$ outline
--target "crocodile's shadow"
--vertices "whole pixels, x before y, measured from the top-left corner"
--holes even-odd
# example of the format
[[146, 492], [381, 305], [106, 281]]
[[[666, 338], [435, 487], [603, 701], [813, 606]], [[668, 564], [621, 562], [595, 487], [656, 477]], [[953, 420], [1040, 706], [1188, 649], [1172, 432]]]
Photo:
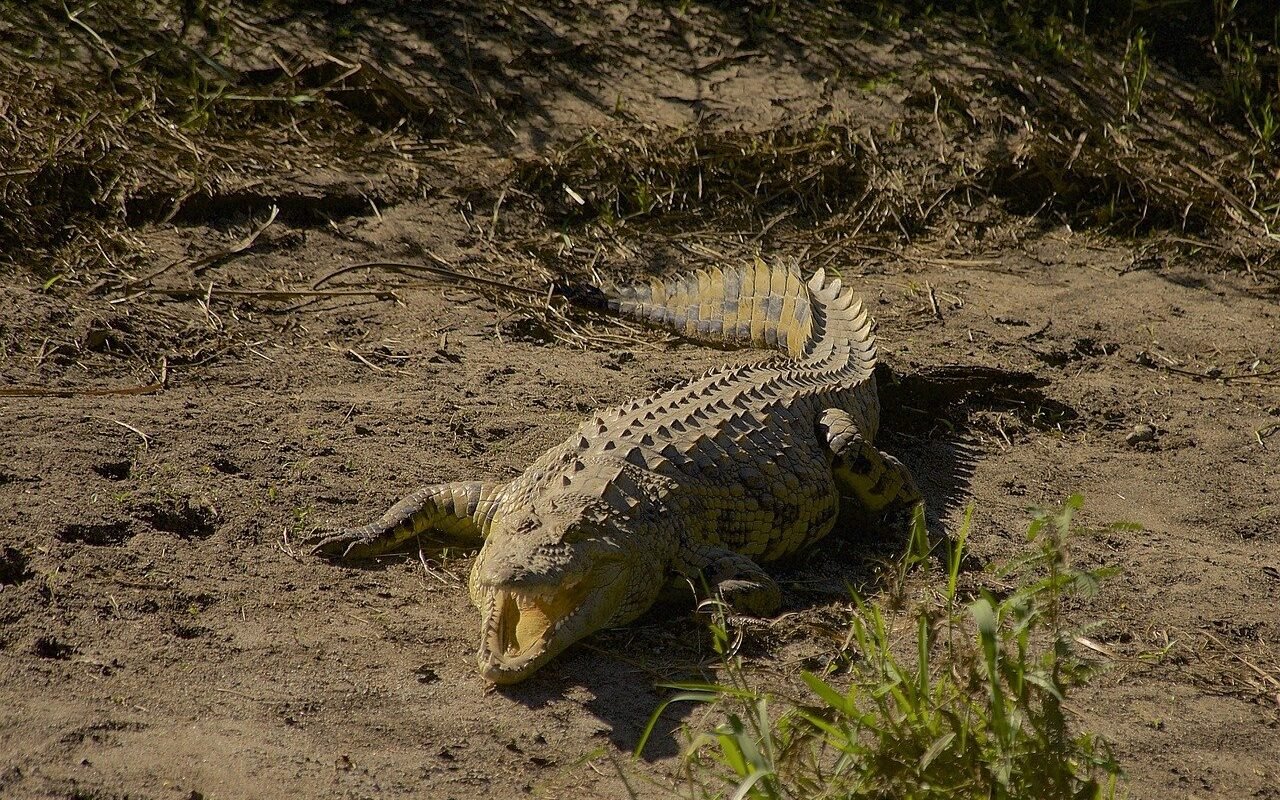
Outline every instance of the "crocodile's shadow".
[[[925, 497], [928, 540], [931, 556], [941, 562], [945, 549], [936, 545], [951, 538], [950, 525], [967, 500], [973, 472], [985, 449], [978, 434], [986, 432], [987, 421], [978, 417], [978, 411], [1006, 414], [1021, 427], [1045, 429], [1075, 426], [1080, 415], [1069, 406], [1046, 396], [1041, 389], [1049, 382], [1030, 373], [969, 365], [938, 365], [901, 373], [883, 362], [875, 369], [882, 409], [878, 446], [900, 459], [913, 473]], [[848, 600], [851, 590], [865, 596], [877, 593], [894, 571], [885, 567], [898, 562], [910, 546], [911, 526], [901, 515], [872, 520], [855, 513], [844, 513], [832, 535], [773, 570], [789, 593], [787, 610], [802, 610], [834, 600]], [[962, 571], [981, 566], [965, 558]]]

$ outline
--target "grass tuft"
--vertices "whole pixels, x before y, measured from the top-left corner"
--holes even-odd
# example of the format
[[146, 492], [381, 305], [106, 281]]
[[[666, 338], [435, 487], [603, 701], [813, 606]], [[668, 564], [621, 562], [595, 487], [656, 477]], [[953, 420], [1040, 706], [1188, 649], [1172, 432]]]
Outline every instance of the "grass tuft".
[[552, 220], [564, 224], [595, 222], [610, 225], [658, 220], [678, 228], [718, 221], [732, 224], [765, 219], [784, 210], [809, 219], [828, 216], [866, 194], [869, 183], [864, 151], [846, 126], [827, 125], [795, 130], [779, 129], [761, 133], [685, 131], [652, 135], [643, 132], [610, 134], [594, 131], [562, 150], [522, 166], [515, 175], [515, 184], [539, 200]]
[[437, 130], [432, 108], [381, 69], [362, 62], [349, 63], [325, 53], [295, 51], [286, 29], [263, 21], [264, 10], [228, 0], [181, 4], [136, 0], [78, 2], [9, 4], [0, 31], [0, 261], [28, 265], [41, 279], [111, 266], [142, 249], [129, 235], [130, 226], [174, 218], [191, 202], [208, 206], [212, 197], [235, 196], [238, 208], [246, 186], [268, 195], [290, 193], [289, 172], [312, 162], [357, 172], [385, 171], [398, 157], [387, 144], [395, 127], [410, 127], [428, 135]]
[[[961, 596], [959, 576], [972, 516], [946, 548], [946, 571], [933, 598], [900, 617], [890, 617], [874, 603], [857, 597], [845, 647], [827, 671], [802, 673], [807, 695], [792, 698], [753, 687], [733, 651], [723, 618], [713, 625], [714, 641], [723, 663], [723, 682], [671, 684], [679, 692], [656, 711], [652, 721], [671, 703], [686, 701], [713, 704], [724, 711], [724, 721], [712, 730], [693, 733], [684, 757], [688, 777], [699, 797], [780, 798], [1111, 798], [1118, 794], [1123, 773], [1108, 743], [1095, 735], [1077, 732], [1070, 717], [1070, 696], [1101, 668], [1075, 647], [1078, 633], [1061, 615], [1064, 598], [1093, 595], [1109, 571], [1077, 569], [1070, 564], [1068, 542], [1081, 498], [1073, 495], [1060, 509], [1038, 513], [1027, 530], [1035, 553], [1009, 569], [1020, 578], [1015, 589], [999, 597], [985, 590], [972, 597]], [[922, 536], [923, 520], [917, 520], [916, 540]]]

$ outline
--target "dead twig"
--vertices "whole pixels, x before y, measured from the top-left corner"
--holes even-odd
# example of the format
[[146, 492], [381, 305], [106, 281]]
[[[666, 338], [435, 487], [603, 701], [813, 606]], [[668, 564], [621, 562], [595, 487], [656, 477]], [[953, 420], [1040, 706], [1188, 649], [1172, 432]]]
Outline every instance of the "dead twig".
[[1259, 667], [1227, 646], [1220, 638], [1207, 631], [1200, 631], [1205, 637], [1216, 644], [1228, 655], [1250, 669], [1264, 681], [1275, 689], [1280, 689], [1280, 679]]
[[142, 293], [160, 294], [177, 299], [206, 299], [212, 297], [243, 297], [274, 300], [286, 300], [299, 298], [312, 297], [373, 296], [379, 299], [399, 299], [394, 290], [390, 289], [346, 290], [316, 290], [300, 289], [294, 290], [202, 289], [169, 289], [152, 287], [143, 289]]
[[1178, 367], [1174, 363], [1166, 364], [1158, 364], [1150, 357], [1154, 355], [1169, 360], [1168, 358], [1158, 353], [1154, 354], [1143, 352], [1132, 363], [1152, 369], [1184, 376], [1197, 381], [1219, 381], [1225, 383], [1237, 383], [1251, 385], [1276, 385], [1280, 381], [1264, 380], [1258, 379], [1279, 374], [1280, 370], [1269, 370], [1257, 373], [1232, 375], [1222, 374], [1215, 370], [1210, 372], [1199, 372]]
[[225, 262], [251, 249], [261, 235], [278, 217], [280, 207], [273, 205], [266, 220], [243, 239], [226, 249], [193, 260], [181, 259], [172, 262], [141, 278], [129, 282], [120, 287], [124, 291], [132, 291], [146, 286], [163, 274], [180, 265], [190, 265], [194, 274], [198, 275], [205, 270]]
[[0, 396], [11, 397], [61, 397], [84, 396], [135, 395], [150, 394], [162, 390], [165, 385], [161, 382], [156, 382], [148, 385], [122, 388], [94, 388], [84, 389], [32, 387], [6, 387], [0, 388]]
[[139, 429], [129, 424], [119, 420], [111, 419], [110, 421], [140, 436], [143, 440], [143, 449], [149, 449], [150, 437]]
[[424, 571], [428, 575], [445, 585], [458, 584], [457, 578], [448, 572], [443, 573], [430, 567], [424, 553], [422, 545], [421, 539], [419, 536], [418, 545], [418, 557]]
[[370, 368], [377, 372], [383, 372], [383, 369], [374, 364], [353, 348], [348, 348], [345, 352], [361, 362]]
[[275, 360], [258, 350], [253, 345], [246, 345], [246, 348], [250, 353], [263, 360], [270, 363], [275, 363]]
[[363, 262], [342, 267], [332, 271], [313, 282], [312, 287], [316, 289], [336, 277], [356, 270], [370, 268], [380, 268], [395, 271], [421, 272], [450, 278], [463, 282], [468, 282], [529, 296], [541, 297], [546, 290], [519, 286], [514, 284], [461, 272], [448, 267], [446, 262], [438, 257], [428, 254], [430, 258], [446, 266], [435, 266], [423, 264], [389, 261], [377, 261]]
[[272, 205], [267, 219], [240, 241], [223, 251], [200, 258], [193, 265], [193, 273], [198, 274], [212, 267], [220, 264], [251, 249], [265, 230], [272, 225], [277, 218], [280, 210], [277, 205]]
[[277, 549], [294, 561], [300, 563], [302, 561], [295, 552], [290, 542], [288, 530], [284, 530], [282, 537], [282, 541], [276, 543]]
[[79, 389], [69, 388], [29, 387], [0, 387], [0, 396], [7, 397], [61, 397], [84, 396], [137, 395], [149, 394], [161, 391], [167, 386], [167, 358], [162, 358], [158, 380], [150, 384], [140, 386], [115, 388], [101, 387]]

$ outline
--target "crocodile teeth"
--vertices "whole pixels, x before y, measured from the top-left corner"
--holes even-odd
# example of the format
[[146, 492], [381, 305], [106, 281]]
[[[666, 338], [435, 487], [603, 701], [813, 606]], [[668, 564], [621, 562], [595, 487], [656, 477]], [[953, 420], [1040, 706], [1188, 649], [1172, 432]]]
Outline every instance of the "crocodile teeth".
[[515, 659], [539, 652], [547, 640], [578, 608], [583, 593], [580, 584], [541, 590], [498, 589], [495, 593], [490, 631], [489, 651], [506, 659]]

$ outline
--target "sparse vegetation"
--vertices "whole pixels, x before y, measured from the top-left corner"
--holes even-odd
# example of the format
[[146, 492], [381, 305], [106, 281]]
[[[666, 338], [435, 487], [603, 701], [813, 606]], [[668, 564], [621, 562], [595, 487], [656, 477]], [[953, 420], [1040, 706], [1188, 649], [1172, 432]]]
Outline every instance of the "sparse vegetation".
[[[1090, 659], [1078, 644], [1082, 631], [1068, 622], [1061, 609], [1067, 596], [1093, 596], [1109, 570], [1075, 568], [1068, 555], [1073, 516], [1082, 499], [1074, 495], [1060, 509], [1038, 513], [1026, 531], [1035, 553], [1005, 570], [1018, 578], [1016, 588], [998, 595], [984, 589], [971, 598], [959, 585], [971, 513], [945, 551], [945, 572], [930, 577], [937, 587], [904, 614], [885, 613], [875, 602], [857, 597], [845, 646], [821, 673], [802, 672], [809, 696], [788, 695], [751, 684], [722, 617], [713, 627], [713, 639], [723, 667], [721, 683], [672, 683], [677, 693], [654, 716], [671, 703], [689, 701], [717, 704], [726, 720], [711, 731], [692, 731], [684, 754], [686, 774], [699, 797], [780, 798], [1112, 798], [1120, 792], [1121, 769], [1106, 740], [1078, 731], [1070, 709], [1070, 695], [1103, 666]], [[922, 565], [923, 519], [917, 518], [909, 563]]]
[[[998, 111], [985, 123], [977, 106], [990, 89], [967, 93], [933, 80], [932, 114], [867, 134], [844, 122], [772, 131], [762, 136], [699, 129], [674, 133], [646, 128], [597, 131], [516, 170], [511, 183], [532, 192], [554, 223], [657, 221], [683, 231], [714, 219], [762, 228], [788, 216], [782, 228], [819, 225], [834, 237], [883, 228], [909, 238], [919, 234], [942, 204], [993, 195], [1012, 199], [1023, 214], [1058, 212], [1073, 221], [1128, 233], [1153, 228], [1203, 229], [1219, 225], [1271, 231], [1280, 202], [1268, 173], [1277, 167], [1273, 144], [1280, 126], [1280, 47], [1277, 18], [1221, 0], [1199, 10], [1172, 1], [1099, 8], [1065, 0], [974, 0], [955, 9], [974, 19], [973, 37], [984, 36], [1016, 57], [991, 75]], [[229, 0], [172, 7], [147, 0], [124, 3], [14, 4], [0, 31], [0, 148], [8, 155], [0, 179], [0, 241], [6, 261], [28, 265], [51, 290], [81, 283], [84, 272], [129, 272], [143, 249], [130, 227], [223, 207], [266, 209], [288, 191], [292, 166], [319, 161], [360, 172], [386, 172], [409, 162], [410, 133], [431, 136], [455, 123], [454, 105], [391, 66], [341, 54], [361, 42], [358, 10], [335, 11], [327, 54], [290, 46], [298, 4], [278, 0], [255, 12]], [[754, 42], [790, 29], [837, 25], [835, 9], [773, 1], [751, 4], [742, 20]], [[954, 115], [976, 130], [932, 165], [900, 160], [895, 148], [914, 148], [942, 120], [936, 115]], [[943, 22], [935, 4], [878, 4], [861, 24], [888, 31]], [[1220, 142], [1197, 142], [1177, 130], [1188, 111], [1235, 122], [1242, 136], [1219, 130]], [[1204, 96], [1189, 98], [1170, 88], [1170, 66], [1207, 80]], [[870, 74], [860, 81], [871, 93], [886, 76]], [[1021, 130], [999, 130], [1022, 113]], [[284, 204], [285, 214], [313, 213]], [[630, 117], [618, 97], [617, 117]]]
[[[684, 730], [664, 715], [631, 773], [694, 797], [1110, 797], [1126, 790], [1102, 729], [1115, 740], [1135, 796], [1168, 796], [1188, 786], [1247, 797], [1275, 786], [1280, 665], [1271, 642], [1279, 515], [1267, 488], [1280, 428], [1273, 310], [1280, 280], [1280, 22], [1273, 3], [1227, 0], [1005, 0], [836, 2], [675, 0], [666, 3], [246, 0], [0, 0], [0, 409], [12, 447], [0, 455], [0, 504], [11, 540], [0, 548], [0, 642], [17, 740], [47, 743], [0, 764], [0, 795], [207, 794], [168, 754], [208, 750], [207, 731], [231, 726], [244, 746], [209, 768], [207, 781], [256, 780], [270, 796], [433, 792], [621, 795], [607, 761], [630, 755], [666, 680], [702, 676], [671, 691], [700, 710]], [[356, 518], [402, 484], [472, 474], [508, 475], [584, 414], [742, 356], [704, 353], [570, 307], [546, 290], [740, 262], [760, 255], [841, 273], [881, 326], [882, 446], [919, 465], [936, 514], [975, 497], [992, 519], [935, 550], [918, 527], [905, 558], [887, 541], [835, 541], [777, 572], [791, 610], [774, 624], [719, 620], [711, 653], [703, 626], [673, 614], [586, 641], [526, 694], [484, 693], [469, 662], [473, 622], [461, 616], [467, 559], [427, 548], [369, 570], [318, 573], [295, 542], [314, 526]], [[1074, 505], [1036, 517], [1030, 560], [999, 576], [974, 567], [1017, 539], [1017, 508], [1068, 482], [1113, 507], [1155, 508], [1150, 534], [1066, 538]], [[1072, 564], [1072, 551], [1126, 566], [1095, 605], [1082, 603], [1105, 573]], [[284, 746], [298, 759], [252, 759]], [[845, 579], [864, 592], [850, 608]]]
[[822, 126], [801, 130], [779, 130], [760, 135], [702, 132], [614, 134], [592, 132], [569, 147], [521, 167], [516, 176], [517, 185], [541, 199], [551, 219], [567, 223], [591, 221], [609, 225], [657, 220], [675, 228], [701, 226], [717, 221], [729, 224], [753, 224], [783, 210], [812, 219], [829, 216], [850, 202], [865, 201], [870, 193], [865, 150], [846, 126]]
[[[1198, 34], [1176, 32], [1160, 16], [1170, 5], [1091, 13], [1087, 4], [974, 2], [970, 37], [986, 37], [1003, 55], [968, 79], [976, 83], [962, 88], [951, 83], [941, 62], [919, 68], [938, 71], [923, 89], [908, 76], [893, 76], [889, 83], [916, 88], [906, 104], [911, 110], [882, 130], [861, 128], [854, 120], [768, 133], [638, 129], [595, 130], [568, 146], [518, 166], [510, 180], [517, 193], [530, 197], [557, 237], [602, 226], [606, 237], [682, 234], [729, 225], [757, 233], [757, 243], [802, 235], [825, 250], [855, 236], [880, 232], [903, 241], [919, 237], [937, 219], [993, 198], [1017, 214], [1130, 236], [1158, 230], [1203, 234], [1211, 230], [1240, 231], [1248, 249], [1264, 246], [1280, 212], [1280, 195], [1269, 175], [1280, 163], [1268, 145], [1278, 124], [1272, 108], [1277, 90], [1262, 77], [1280, 68], [1275, 41], [1239, 33], [1257, 22], [1223, 6], [1199, 19]], [[752, 4], [746, 24], [753, 37], [769, 37], [774, 28], [825, 30], [836, 25], [831, 10], [797, 3]], [[1175, 77], [1171, 51], [1192, 39], [1201, 50], [1194, 67], [1224, 85], [1230, 110], [1208, 94], [1192, 97]], [[942, 19], [937, 8], [906, 5], [895, 15], [948, 42], [935, 27]], [[857, 82], [864, 92], [875, 94], [887, 77], [874, 73]], [[883, 3], [867, 26], [892, 32]], [[922, 145], [938, 148], [933, 163], [922, 163], [915, 155]], [[1218, 120], [1237, 112], [1243, 123], [1234, 129]], [[945, 145], [931, 142], [949, 126]]]
[[[48, 281], [67, 280], [86, 269], [99, 274], [131, 266], [142, 247], [128, 233], [131, 226], [205, 210], [217, 195], [236, 195], [238, 208], [272, 205], [244, 189], [267, 182], [305, 163], [318, 161], [372, 171], [397, 161], [389, 136], [402, 120], [429, 125], [429, 112], [376, 67], [334, 59], [318, 61], [296, 52], [288, 64], [263, 58], [260, 47], [283, 36], [239, 3], [225, 2], [173, 4], [133, 0], [125, 3], [8, 3], [0, 27], [0, 172], [0, 262], [21, 263]], [[281, 183], [278, 194], [290, 195], [290, 186]]]
[[1140, 27], [1130, 37], [1126, 47], [1123, 63], [1123, 76], [1126, 99], [1126, 116], [1133, 116], [1140, 110], [1143, 90], [1150, 72], [1150, 64], [1145, 33]]
[[[1207, 104], [1250, 132], [1258, 149], [1269, 149], [1274, 143], [1274, 119], [1280, 104], [1280, 11], [1264, 3], [1242, 4], [1237, 0], [1158, 0], [1092, 4], [1075, 0], [1034, 0], [1025, 3], [1008, 0], [973, 0], [973, 10], [993, 32], [1007, 32], [1023, 50], [1056, 57], [1065, 54], [1067, 37], [1083, 42], [1082, 36], [1103, 45], [1126, 43], [1126, 64], [1131, 56], [1150, 48], [1152, 56], [1214, 86], [1204, 98]], [[1065, 29], [1074, 28], [1075, 37]]]

